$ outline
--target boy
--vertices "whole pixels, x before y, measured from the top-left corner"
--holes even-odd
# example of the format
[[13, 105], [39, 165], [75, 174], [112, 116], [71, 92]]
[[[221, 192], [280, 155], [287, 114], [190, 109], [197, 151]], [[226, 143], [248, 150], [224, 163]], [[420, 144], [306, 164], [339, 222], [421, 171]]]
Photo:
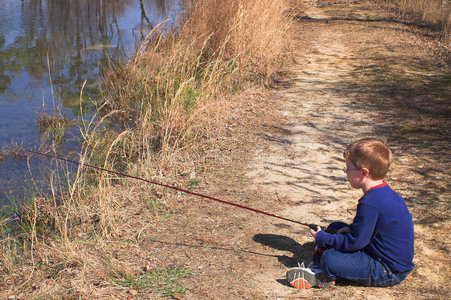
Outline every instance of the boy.
[[363, 285], [384, 287], [398, 284], [404, 280], [414, 267], [413, 261], [414, 251], [414, 235], [412, 217], [402, 197], [391, 189], [383, 179], [387, 173], [392, 160], [392, 153], [387, 144], [381, 140], [372, 138], [364, 138], [349, 145], [344, 152], [347, 167], [343, 170], [347, 175], [348, 181], [353, 188], [361, 189], [364, 195], [358, 202], [356, 214], [352, 224], [348, 225], [339, 222], [333, 223], [324, 231], [318, 226], [317, 231], [309, 230], [315, 241], [314, 260], [307, 268], [302, 266], [290, 269], [287, 273], [287, 279], [291, 285], [301, 289], [334, 285], [337, 278], [346, 279]]

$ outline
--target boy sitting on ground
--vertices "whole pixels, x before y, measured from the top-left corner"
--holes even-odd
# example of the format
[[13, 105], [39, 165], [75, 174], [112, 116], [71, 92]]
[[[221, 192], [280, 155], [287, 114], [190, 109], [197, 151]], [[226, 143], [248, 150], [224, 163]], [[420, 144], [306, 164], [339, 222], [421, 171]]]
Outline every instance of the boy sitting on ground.
[[396, 285], [404, 280], [414, 267], [413, 259], [414, 253], [414, 235], [412, 217], [402, 197], [391, 189], [383, 179], [387, 173], [393, 157], [390, 149], [386, 143], [378, 139], [366, 138], [357, 141], [349, 145], [344, 152], [347, 167], [343, 170], [347, 175], [348, 181], [353, 188], [361, 189], [364, 195], [358, 200], [357, 211], [352, 224], [348, 225], [340, 222], [333, 223], [323, 231], [319, 226], [316, 231], [309, 230], [315, 241], [313, 261], [307, 268], [302, 266], [290, 269], [287, 273], [287, 280], [292, 286], [302, 289], [334, 285], [336, 279], [346, 279], [363, 285], [383, 287]]

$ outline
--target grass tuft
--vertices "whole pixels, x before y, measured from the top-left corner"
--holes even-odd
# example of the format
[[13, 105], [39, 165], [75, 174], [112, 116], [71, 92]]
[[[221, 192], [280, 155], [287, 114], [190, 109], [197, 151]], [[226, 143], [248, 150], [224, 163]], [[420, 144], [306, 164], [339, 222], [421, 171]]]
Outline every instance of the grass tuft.
[[176, 268], [168, 267], [158, 267], [149, 271], [138, 274], [129, 274], [119, 271], [114, 272], [111, 276], [114, 283], [119, 286], [131, 288], [138, 290], [150, 290], [166, 296], [173, 296], [176, 294], [181, 294], [185, 292], [185, 288], [180, 279], [186, 278], [191, 273], [188, 269], [175, 267]]
[[23, 147], [17, 144], [12, 144], [5, 146], [0, 149], [0, 162], [7, 158], [11, 158], [19, 160], [23, 159], [27, 157], [23, 150]]
[[60, 110], [53, 110], [52, 113], [49, 113], [44, 110], [41, 112], [36, 112], [36, 122], [37, 126], [41, 131], [48, 132], [49, 134], [56, 143], [58, 143], [62, 141], [66, 134], [66, 130], [71, 127], [75, 125], [73, 121], [72, 121], [65, 115], [60, 112]]
[[440, 33], [445, 40], [449, 40], [451, 28], [451, 2], [447, 0], [389, 0], [376, 0], [376, 2], [385, 2], [395, 6], [397, 11], [404, 17], [411, 20], [415, 20], [422, 24], [426, 24]]

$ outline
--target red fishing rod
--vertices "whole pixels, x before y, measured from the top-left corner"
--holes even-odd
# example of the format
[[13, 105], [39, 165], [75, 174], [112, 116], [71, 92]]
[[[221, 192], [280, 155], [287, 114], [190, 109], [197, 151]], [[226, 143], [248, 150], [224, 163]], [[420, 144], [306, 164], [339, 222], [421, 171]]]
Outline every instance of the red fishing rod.
[[28, 149], [23, 149], [24, 151], [35, 154], [52, 158], [59, 160], [68, 162], [79, 165], [83, 167], [84, 166], [106, 172], [138, 180], [157, 185], [189, 194], [194, 195], [216, 201], [222, 203], [230, 205], [262, 214], [281, 219], [287, 221], [310, 227], [311, 229], [316, 230], [319, 225], [314, 224], [310, 224], [285, 217], [279, 216], [275, 214], [263, 211], [231, 202], [198, 193], [187, 190], [177, 187], [164, 184], [154, 181], [146, 179], [120, 172], [84, 163], [66, 158], [59, 157], [57, 156]]

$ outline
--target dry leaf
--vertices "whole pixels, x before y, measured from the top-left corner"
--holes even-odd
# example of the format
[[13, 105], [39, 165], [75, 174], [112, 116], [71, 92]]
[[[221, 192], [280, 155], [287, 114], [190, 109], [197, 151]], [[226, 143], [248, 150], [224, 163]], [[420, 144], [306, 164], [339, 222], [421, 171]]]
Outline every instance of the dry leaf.
[[177, 293], [175, 293], [172, 297], [179, 300], [182, 300], [181, 296]]

